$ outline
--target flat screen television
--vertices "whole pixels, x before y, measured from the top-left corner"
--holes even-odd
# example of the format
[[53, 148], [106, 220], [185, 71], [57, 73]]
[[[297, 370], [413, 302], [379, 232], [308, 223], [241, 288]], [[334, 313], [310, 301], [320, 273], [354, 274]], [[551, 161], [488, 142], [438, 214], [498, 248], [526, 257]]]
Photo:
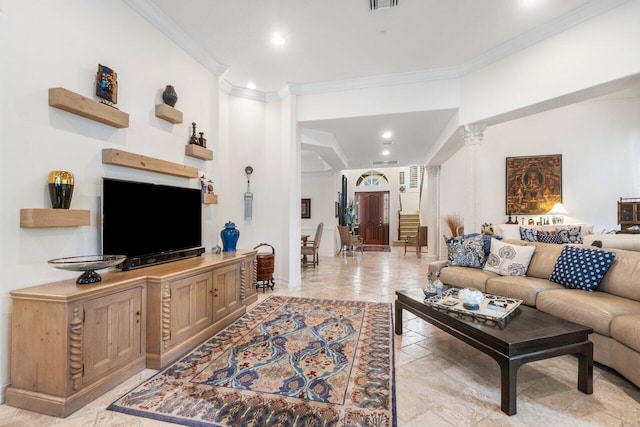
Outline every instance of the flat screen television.
[[102, 207], [101, 242], [103, 254], [116, 255], [126, 255], [127, 259], [118, 266], [125, 270], [157, 264], [200, 255], [205, 251], [201, 246], [202, 222], [201, 190], [155, 184], [103, 178], [101, 203]]

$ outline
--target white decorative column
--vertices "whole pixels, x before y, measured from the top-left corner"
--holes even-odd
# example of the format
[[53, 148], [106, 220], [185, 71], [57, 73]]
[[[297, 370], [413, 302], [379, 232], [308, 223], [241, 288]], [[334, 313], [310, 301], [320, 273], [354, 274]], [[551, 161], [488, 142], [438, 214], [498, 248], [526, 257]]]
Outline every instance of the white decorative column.
[[426, 195], [423, 199], [421, 210], [426, 213], [426, 224], [428, 227], [428, 253], [426, 257], [436, 259], [439, 257], [441, 244], [440, 215], [439, 195], [440, 191], [440, 166], [426, 166], [427, 175], [426, 190]]
[[480, 232], [480, 224], [477, 215], [477, 157], [478, 147], [483, 139], [487, 124], [485, 123], [473, 123], [468, 125], [464, 129], [465, 159], [465, 200], [464, 225], [464, 230], [465, 234]]

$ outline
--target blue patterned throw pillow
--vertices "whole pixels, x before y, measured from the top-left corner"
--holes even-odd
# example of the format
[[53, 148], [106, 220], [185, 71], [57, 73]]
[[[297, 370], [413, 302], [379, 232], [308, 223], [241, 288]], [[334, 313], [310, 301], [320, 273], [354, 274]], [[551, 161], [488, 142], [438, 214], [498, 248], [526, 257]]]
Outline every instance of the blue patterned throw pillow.
[[560, 284], [571, 289], [580, 289], [588, 291], [594, 291], [608, 270], [615, 258], [615, 253], [600, 250], [579, 248], [571, 246], [565, 246], [557, 260], [549, 280]]
[[556, 229], [558, 235], [562, 241], [562, 243], [566, 243], [581, 244], [583, 243], [581, 232], [581, 226], [577, 227], [573, 227], [568, 229]]
[[448, 248], [448, 266], [456, 266], [478, 268], [482, 268], [486, 260], [486, 256], [483, 247], [483, 239], [481, 234], [467, 239], [461, 238], [444, 238]]
[[534, 228], [530, 228], [520, 227], [520, 235], [522, 240], [528, 242], [536, 242], [536, 236], [537, 230]]
[[537, 237], [537, 241], [542, 243], [555, 244], [563, 244], [563, 242], [561, 238], [558, 234], [538, 234]]
[[471, 233], [469, 234], [463, 235], [463, 239], [466, 239], [478, 236], [482, 236], [483, 244], [484, 251], [486, 256], [488, 256], [490, 252], [491, 243], [491, 239], [503, 240], [501, 236], [495, 234], [491, 235], [482, 234], [478, 233]]

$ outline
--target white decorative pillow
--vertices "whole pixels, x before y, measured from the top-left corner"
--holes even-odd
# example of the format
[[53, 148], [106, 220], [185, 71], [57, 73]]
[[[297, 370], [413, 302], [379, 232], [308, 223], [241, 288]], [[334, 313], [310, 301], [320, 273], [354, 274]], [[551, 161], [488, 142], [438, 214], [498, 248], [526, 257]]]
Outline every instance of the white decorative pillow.
[[516, 224], [501, 224], [497, 227], [496, 234], [501, 235], [503, 239], [517, 240], [521, 240], [520, 231], [520, 225]]
[[485, 264], [484, 269], [498, 274], [504, 276], [525, 276], [531, 259], [535, 250], [535, 246], [525, 246], [513, 245], [493, 239], [491, 243], [490, 253]]

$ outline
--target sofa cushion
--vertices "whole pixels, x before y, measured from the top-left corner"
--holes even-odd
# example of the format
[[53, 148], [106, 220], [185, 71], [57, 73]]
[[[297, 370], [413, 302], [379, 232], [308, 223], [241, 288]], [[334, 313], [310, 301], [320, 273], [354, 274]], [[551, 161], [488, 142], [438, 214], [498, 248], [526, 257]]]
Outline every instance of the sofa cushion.
[[640, 234], [592, 234], [583, 238], [583, 244], [587, 246], [591, 246], [595, 240], [602, 242], [602, 248], [614, 248], [632, 251], [640, 251]]
[[551, 289], [564, 289], [563, 286], [545, 279], [531, 277], [509, 276], [500, 276], [487, 280], [486, 292], [490, 294], [503, 296], [511, 298], [521, 299], [525, 305], [536, 307], [536, 299], [539, 292]]
[[557, 260], [549, 280], [559, 283], [571, 289], [580, 289], [590, 291], [594, 291], [597, 287], [612, 263], [616, 253], [593, 249], [579, 248], [571, 246], [565, 246]]
[[544, 291], [539, 293], [536, 300], [536, 308], [542, 311], [569, 321], [593, 328], [595, 332], [607, 336], [611, 336], [610, 328], [613, 319], [619, 316], [631, 314], [640, 314], [640, 302], [627, 299], [599, 291], [592, 292], [570, 289], [555, 289]]
[[536, 242], [532, 243], [524, 243], [528, 246], [533, 246], [536, 248], [527, 271], [527, 276], [541, 278], [548, 280], [554, 268], [556, 262], [564, 246], [562, 245], [543, 243]]
[[606, 249], [616, 253], [616, 257], [611, 266], [599, 285], [598, 290], [619, 296], [629, 298], [640, 302], [640, 252], [630, 251], [619, 249]]
[[529, 246], [513, 245], [495, 240], [491, 242], [491, 250], [484, 269], [501, 275], [516, 276], [525, 276], [532, 256], [536, 248]]
[[562, 241], [562, 243], [568, 243], [579, 244], [583, 243], [583, 237], [581, 234], [581, 226], [574, 227], [567, 229], [563, 229], [559, 228], [556, 230]]
[[486, 258], [483, 246], [484, 244], [482, 235], [477, 235], [477, 236], [465, 239], [463, 238], [445, 238], [448, 250], [448, 265], [453, 266], [479, 268], [483, 268]]
[[454, 267], [447, 267], [442, 269], [440, 273], [440, 279], [444, 284], [456, 286], [463, 288], [474, 288], [486, 293], [486, 281], [490, 278], [499, 276], [497, 274], [480, 269], [474, 269], [463, 267]]
[[638, 352], [640, 352], [640, 314], [630, 314], [632, 315], [617, 316], [611, 323], [611, 336], [617, 340]]

